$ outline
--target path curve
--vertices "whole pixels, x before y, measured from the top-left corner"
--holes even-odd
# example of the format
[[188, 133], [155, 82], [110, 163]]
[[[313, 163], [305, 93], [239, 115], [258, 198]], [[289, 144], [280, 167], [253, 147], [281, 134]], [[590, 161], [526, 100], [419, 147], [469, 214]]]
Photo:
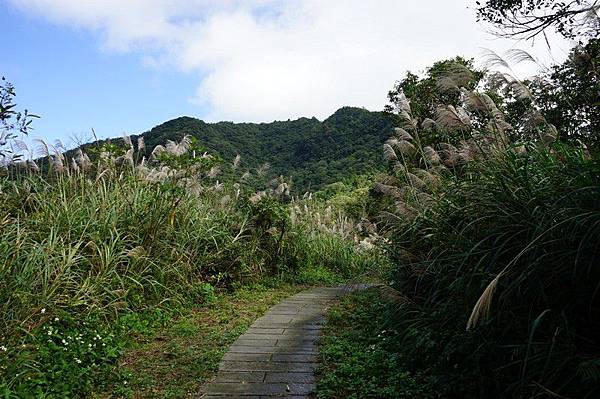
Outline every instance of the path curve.
[[365, 285], [351, 285], [331, 288], [313, 288], [294, 295], [274, 306], [263, 316], [255, 321], [245, 334], [239, 337], [231, 346], [221, 362], [215, 379], [207, 385], [201, 397], [205, 399], [230, 399], [235, 398], [252, 399], [282, 397], [297, 399], [308, 398], [315, 385], [314, 371], [317, 365], [317, 340], [320, 334], [328, 306], [338, 297], [350, 291], [365, 288]]

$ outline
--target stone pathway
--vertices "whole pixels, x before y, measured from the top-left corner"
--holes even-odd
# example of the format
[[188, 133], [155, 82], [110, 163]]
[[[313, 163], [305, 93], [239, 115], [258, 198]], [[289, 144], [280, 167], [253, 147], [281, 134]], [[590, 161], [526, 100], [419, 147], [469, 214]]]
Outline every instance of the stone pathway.
[[207, 385], [201, 398], [210, 399], [238, 398], [251, 399], [282, 397], [297, 399], [308, 398], [315, 385], [314, 371], [317, 365], [317, 342], [328, 305], [336, 298], [351, 290], [365, 288], [362, 285], [331, 288], [313, 288], [291, 296], [273, 307], [263, 316], [255, 321], [245, 334], [239, 337], [233, 344], [221, 362], [220, 367], [215, 379]]

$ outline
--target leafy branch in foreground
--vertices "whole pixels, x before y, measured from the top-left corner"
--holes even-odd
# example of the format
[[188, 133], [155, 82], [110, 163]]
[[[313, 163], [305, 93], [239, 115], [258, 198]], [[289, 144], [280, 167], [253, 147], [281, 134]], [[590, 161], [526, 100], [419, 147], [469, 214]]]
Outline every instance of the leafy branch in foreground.
[[[11, 83], [6, 81], [5, 77], [2, 76], [0, 86], [0, 157], [6, 162], [8, 157], [16, 152], [11, 148], [7, 148], [11, 143], [12, 140], [18, 137], [17, 134], [26, 134], [31, 127], [32, 118], [37, 118], [37, 116], [29, 113], [25, 110], [21, 112], [16, 110], [17, 105], [13, 102], [15, 95], [14, 87]], [[8, 158], [8, 163], [12, 160]]]
[[600, 3], [596, 0], [570, 0], [566, 1], [544, 0], [486, 0], [482, 2], [476, 0], [476, 6], [478, 18], [497, 26], [497, 35], [505, 37], [515, 37], [527, 39], [532, 39], [539, 35], [546, 35], [547, 28], [553, 28], [562, 35], [568, 38], [586, 37], [593, 38], [600, 34], [600, 18], [598, 14]]

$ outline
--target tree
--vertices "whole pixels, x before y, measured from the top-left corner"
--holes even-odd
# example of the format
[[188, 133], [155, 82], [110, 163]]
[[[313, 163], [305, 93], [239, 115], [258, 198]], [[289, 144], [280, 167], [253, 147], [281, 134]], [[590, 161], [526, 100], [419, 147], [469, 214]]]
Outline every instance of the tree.
[[491, 23], [499, 28], [498, 35], [508, 37], [515, 37], [531, 39], [541, 34], [545, 35], [546, 29], [553, 28], [566, 38], [588, 37], [592, 38], [600, 35], [600, 20], [598, 14], [600, 7], [600, 0], [568, 0], [564, 1], [550, 0], [485, 0], [484, 2], [476, 1], [478, 19]]
[[0, 157], [3, 158], [12, 153], [11, 149], [7, 147], [11, 140], [15, 139], [18, 133], [27, 134], [32, 120], [37, 115], [29, 114], [26, 109], [22, 112], [16, 111], [16, 105], [13, 101], [15, 96], [14, 86], [2, 76], [0, 84]]
[[600, 147], [600, 141], [600, 39], [594, 39], [584, 46], [578, 46], [573, 49], [569, 57], [563, 64], [555, 66], [547, 77], [532, 84], [532, 90], [539, 106], [543, 110], [548, 121], [556, 126], [562, 139], [571, 141], [580, 140], [591, 146]]
[[[421, 121], [427, 133], [423, 138], [427, 140], [439, 138], [428, 137], [433, 136], [435, 132], [440, 133], [439, 129], [432, 130], [426, 127], [432, 120], [436, 119], [440, 106], [450, 105], [455, 107], [460, 105], [462, 96], [461, 87], [471, 91], [476, 88], [484, 76], [484, 72], [474, 68], [472, 60], [468, 60], [459, 56], [454, 58], [437, 62], [427, 69], [423, 77], [407, 71], [405, 78], [397, 82], [388, 93], [389, 104], [384, 107], [384, 111], [388, 114], [397, 126], [405, 127], [406, 118], [416, 121]], [[403, 114], [408, 105], [410, 109], [410, 115]]]

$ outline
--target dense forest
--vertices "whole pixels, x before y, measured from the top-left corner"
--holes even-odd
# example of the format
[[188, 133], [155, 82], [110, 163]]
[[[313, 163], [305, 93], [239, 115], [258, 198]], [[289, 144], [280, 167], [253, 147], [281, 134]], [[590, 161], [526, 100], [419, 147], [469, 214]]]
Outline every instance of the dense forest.
[[182, 117], [164, 123], [141, 135], [150, 151], [157, 145], [163, 145], [168, 140], [178, 141], [185, 136], [195, 137], [210, 153], [217, 154], [224, 160], [233, 160], [237, 154], [241, 156], [240, 169], [253, 173], [265, 164], [270, 165], [270, 175], [277, 176], [282, 175], [291, 180], [293, 192], [302, 194], [307, 191], [317, 191], [325, 185], [356, 175], [381, 170], [381, 156], [379, 147], [392, 132], [393, 124], [385, 114], [358, 108], [345, 107], [340, 109], [321, 123], [315, 118], [302, 118], [298, 120], [256, 124], [223, 122], [211, 124], [189, 117]]

